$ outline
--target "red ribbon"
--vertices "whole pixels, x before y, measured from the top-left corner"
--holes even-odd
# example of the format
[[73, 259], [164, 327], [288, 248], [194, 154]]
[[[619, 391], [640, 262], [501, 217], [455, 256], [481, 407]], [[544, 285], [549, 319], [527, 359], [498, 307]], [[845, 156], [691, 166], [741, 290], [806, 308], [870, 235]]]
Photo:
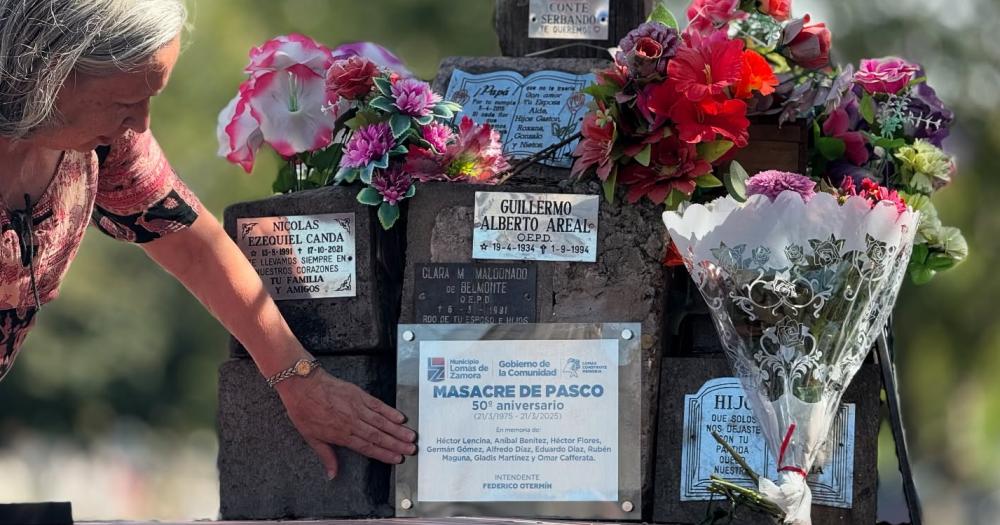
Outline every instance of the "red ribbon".
[[782, 472], [786, 471], [798, 473], [804, 478], [808, 478], [808, 474], [804, 469], [794, 466], [782, 466], [787, 448], [790, 444], [791, 438], [797, 426], [793, 423], [789, 427], [784, 438], [780, 449], [778, 461], [778, 471]]

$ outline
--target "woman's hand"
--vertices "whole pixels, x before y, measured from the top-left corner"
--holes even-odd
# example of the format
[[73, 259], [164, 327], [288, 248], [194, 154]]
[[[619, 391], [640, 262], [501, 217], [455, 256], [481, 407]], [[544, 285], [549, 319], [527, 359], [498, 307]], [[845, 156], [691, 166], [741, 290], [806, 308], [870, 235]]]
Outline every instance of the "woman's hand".
[[293, 377], [279, 383], [275, 387], [285, 406], [292, 423], [319, 457], [326, 469], [328, 478], [332, 480], [338, 471], [338, 462], [331, 445], [343, 446], [369, 457], [391, 464], [401, 463], [404, 455], [413, 455], [416, 451], [414, 431], [404, 426], [405, 416], [352, 384], [333, 377], [320, 368], [307, 377]]

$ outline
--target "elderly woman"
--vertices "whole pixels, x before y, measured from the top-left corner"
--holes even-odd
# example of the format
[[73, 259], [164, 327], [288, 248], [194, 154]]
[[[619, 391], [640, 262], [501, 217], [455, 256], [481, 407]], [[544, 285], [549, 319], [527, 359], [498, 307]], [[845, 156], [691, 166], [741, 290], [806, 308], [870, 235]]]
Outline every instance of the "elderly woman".
[[405, 416], [354, 386], [327, 374], [291, 332], [251, 266], [214, 218], [174, 172], [149, 129], [149, 101], [165, 88], [180, 51], [180, 36], [187, 16], [182, 0], [0, 0], [0, 293], [0, 379], [8, 372], [41, 307], [57, 297], [59, 284], [77, 252], [88, 223], [115, 238], [139, 244], [153, 260], [183, 283], [248, 350], [264, 378], [275, 387], [293, 423], [321, 460], [330, 478], [337, 474], [337, 460], [331, 445], [341, 445], [389, 464], [415, 452], [415, 433], [403, 425]]

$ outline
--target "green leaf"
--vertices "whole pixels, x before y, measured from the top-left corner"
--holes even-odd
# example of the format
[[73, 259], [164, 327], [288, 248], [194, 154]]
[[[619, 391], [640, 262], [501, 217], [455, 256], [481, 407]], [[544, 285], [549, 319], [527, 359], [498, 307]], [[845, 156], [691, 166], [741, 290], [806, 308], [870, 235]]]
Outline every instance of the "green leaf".
[[360, 203], [371, 206], [379, 206], [384, 200], [380, 193], [372, 187], [365, 187], [357, 194], [357, 199]]
[[376, 87], [381, 94], [387, 97], [391, 96], [391, 83], [387, 78], [383, 77], [375, 77], [374, 82]]
[[438, 117], [444, 119], [450, 119], [454, 117], [454, 112], [448, 107], [444, 103], [439, 103], [432, 108], [433, 116]]
[[342, 155], [342, 145], [338, 144], [332, 144], [332, 145], [320, 151], [313, 154], [309, 161], [309, 165], [314, 168], [332, 170], [338, 166]]
[[913, 283], [917, 285], [922, 285], [932, 280], [936, 272], [929, 268], [921, 266], [910, 266], [910, 276]]
[[394, 138], [400, 138], [406, 131], [410, 129], [411, 123], [411, 119], [409, 116], [400, 114], [393, 114], [390, 120], [390, 124]]
[[875, 106], [875, 102], [872, 96], [866, 92], [863, 97], [860, 106], [860, 112], [865, 121], [869, 124], [873, 124], [875, 121], [875, 114], [876, 110]]
[[390, 230], [399, 217], [400, 213], [399, 209], [396, 205], [391, 205], [386, 202], [382, 202], [378, 209], [378, 218], [384, 230]]
[[411, 198], [415, 195], [416, 191], [416, 184], [411, 184], [404, 196], [404, 198]]
[[667, 197], [664, 203], [665, 207], [669, 210], [676, 210], [680, 205], [682, 203], [688, 200], [688, 195], [680, 191], [673, 189]]
[[709, 174], [704, 175], [697, 178], [695, 180], [697, 186], [703, 188], [712, 188], [719, 187], [723, 186], [723, 182], [718, 179], [714, 174], [709, 173]]
[[946, 254], [939, 254], [932, 254], [927, 261], [927, 267], [936, 271], [943, 271], [953, 267], [958, 263], [955, 259]]
[[650, 22], [658, 22], [668, 27], [675, 29], [679, 29], [678, 24], [674, 16], [666, 6], [664, 2], [661, 0], [656, 2], [656, 4], [647, 19]]
[[733, 161], [730, 165], [730, 170], [723, 176], [723, 182], [729, 195], [739, 202], [745, 202], [747, 199], [746, 190], [746, 186], [749, 176], [745, 169], [737, 161]]
[[374, 168], [383, 169], [387, 168], [389, 163], [389, 154], [388, 152], [378, 159], [372, 162], [371, 164]]
[[338, 183], [350, 183], [354, 182], [357, 178], [360, 172], [357, 168], [353, 168], [341, 167], [334, 177], [334, 181]]
[[276, 193], [287, 193], [293, 191], [295, 188], [296, 181], [294, 169], [290, 163], [285, 163], [280, 169], [274, 182], [272, 185], [272, 190]]
[[647, 144], [634, 158], [636, 162], [643, 166], [648, 166], [650, 162], [651, 158], [651, 145]]
[[416, 123], [421, 126], [425, 126], [429, 124], [435, 119], [433, 113], [428, 115], [415, 118]]
[[606, 100], [611, 98], [618, 92], [620, 88], [612, 84], [595, 84], [597, 83], [589, 85], [582, 90], [582, 92], [589, 95], [593, 98], [599, 100]]
[[358, 171], [361, 181], [365, 184], [370, 184], [372, 175], [375, 167], [372, 163], [370, 163]]
[[835, 160], [843, 157], [846, 151], [846, 144], [842, 139], [831, 137], [821, 137], [816, 140], [816, 148], [825, 159], [830, 160]]
[[734, 144], [733, 142], [726, 140], [717, 140], [713, 141], [700, 143], [696, 146], [699, 157], [710, 163], [713, 163], [730, 151]]
[[369, 102], [369, 105], [374, 108], [388, 113], [394, 113], [397, 109], [394, 104], [392, 100], [384, 96], [377, 96]]
[[614, 202], [617, 180], [617, 166], [616, 164], [606, 180], [602, 182], [602, 186], [605, 199], [608, 203], [613, 204]]
[[[402, 144], [398, 144], [389, 151], [389, 155], [400, 155], [408, 153], [408, 148]], [[431, 147], [428, 142], [426, 147]], [[425, 142], [427, 141], [422, 141]]]

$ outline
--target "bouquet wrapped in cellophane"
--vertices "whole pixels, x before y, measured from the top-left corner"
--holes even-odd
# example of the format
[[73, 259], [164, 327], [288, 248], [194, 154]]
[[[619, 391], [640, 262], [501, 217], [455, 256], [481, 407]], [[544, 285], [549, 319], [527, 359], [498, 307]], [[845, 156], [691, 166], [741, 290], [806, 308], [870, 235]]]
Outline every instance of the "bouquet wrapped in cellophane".
[[809, 524], [811, 497], [805, 477], [822, 454], [843, 393], [887, 321], [906, 271], [920, 214], [907, 207], [896, 193], [867, 180], [859, 191], [848, 178], [841, 190], [816, 193], [811, 179], [793, 174], [766, 172], [749, 179], [749, 198], [742, 204], [730, 196], [664, 214], [665, 223], [693, 279], [706, 300], [734, 373], [740, 378], [768, 443], [778, 460], [779, 480], [760, 479], [760, 492], [783, 511], [786, 523]]

